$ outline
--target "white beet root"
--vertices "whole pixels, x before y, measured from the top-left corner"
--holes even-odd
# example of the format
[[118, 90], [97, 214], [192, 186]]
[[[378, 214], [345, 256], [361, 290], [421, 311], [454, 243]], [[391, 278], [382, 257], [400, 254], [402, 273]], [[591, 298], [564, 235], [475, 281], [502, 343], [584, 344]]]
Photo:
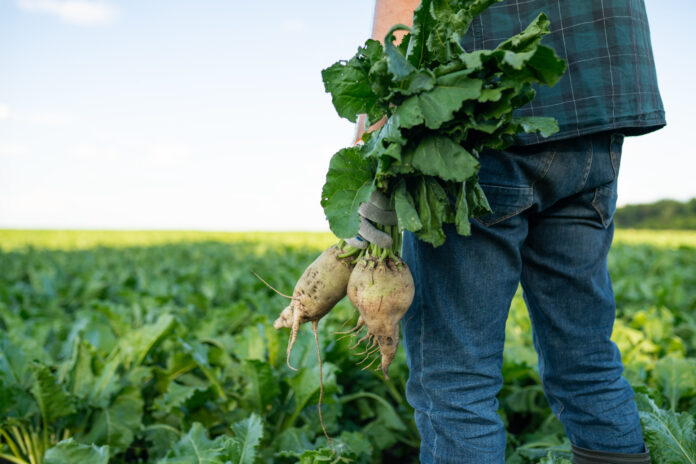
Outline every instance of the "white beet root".
[[317, 259], [308, 266], [296, 284], [291, 299], [290, 305], [284, 309], [274, 323], [274, 328], [279, 329], [285, 327], [290, 328], [291, 332], [287, 350], [287, 363], [290, 368], [294, 369], [290, 364], [290, 354], [298, 333], [301, 324], [307, 322], [316, 322], [328, 313], [346, 294], [347, 287], [353, 266], [350, 261], [339, 258], [341, 251], [338, 247], [334, 245], [325, 250]]
[[319, 418], [324, 434], [329, 442], [331, 439], [326, 430], [323, 419], [321, 407], [323, 394], [322, 365], [318, 336], [318, 321], [330, 311], [346, 294], [347, 286], [353, 266], [350, 260], [339, 258], [342, 252], [340, 247], [335, 245], [328, 248], [307, 267], [295, 286], [290, 304], [280, 314], [273, 325], [276, 330], [285, 327], [291, 329], [290, 338], [287, 349], [286, 363], [290, 369], [297, 370], [290, 363], [290, 356], [301, 324], [311, 321], [315, 339], [319, 364], [320, 390], [318, 405]]
[[378, 346], [381, 356], [381, 368], [384, 375], [388, 379], [387, 371], [397, 351], [399, 340], [399, 323], [413, 301], [415, 290], [414, 282], [408, 266], [400, 259], [388, 258], [380, 262], [377, 258], [371, 258], [362, 259], [356, 266], [350, 276], [347, 293], [350, 300], [358, 310], [360, 314], [360, 319], [367, 327], [367, 333], [358, 343], [364, 340], [368, 340], [368, 346], [364, 353], [368, 357]]

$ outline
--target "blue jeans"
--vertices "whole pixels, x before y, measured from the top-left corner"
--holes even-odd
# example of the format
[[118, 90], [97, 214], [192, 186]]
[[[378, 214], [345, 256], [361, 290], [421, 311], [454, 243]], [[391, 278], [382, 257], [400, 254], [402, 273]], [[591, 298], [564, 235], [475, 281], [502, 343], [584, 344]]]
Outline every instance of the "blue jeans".
[[421, 435], [421, 463], [504, 463], [506, 436], [496, 397], [503, 383], [501, 372], [506, 321], [512, 298], [521, 282], [533, 329], [534, 344], [538, 354], [540, 376], [550, 407], [563, 424], [571, 443], [584, 448], [625, 453], [641, 453], [644, 449], [640, 422], [631, 387], [623, 377], [620, 351], [610, 339], [615, 317], [615, 302], [606, 260], [613, 236], [613, 216], [616, 206], [616, 184], [624, 135], [615, 132], [598, 134], [481, 154], [480, 181], [494, 213], [472, 221], [472, 236], [460, 237], [452, 227], [446, 227], [447, 243], [437, 248], [417, 240], [411, 233], [405, 237], [404, 256], [413, 273], [416, 286], [415, 300], [401, 323], [410, 374], [407, 385], [407, 399], [415, 410], [415, 419]]

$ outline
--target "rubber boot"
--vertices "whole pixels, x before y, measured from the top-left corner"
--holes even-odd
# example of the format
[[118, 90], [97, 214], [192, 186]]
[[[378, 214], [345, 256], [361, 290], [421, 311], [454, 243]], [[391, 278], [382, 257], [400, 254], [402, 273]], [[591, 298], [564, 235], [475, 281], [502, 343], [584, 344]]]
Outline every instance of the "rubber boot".
[[645, 452], [635, 454], [617, 453], [601, 451], [591, 450], [572, 445], [573, 461], [574, 464], [651, 464], [650, 452], [645, 448]]

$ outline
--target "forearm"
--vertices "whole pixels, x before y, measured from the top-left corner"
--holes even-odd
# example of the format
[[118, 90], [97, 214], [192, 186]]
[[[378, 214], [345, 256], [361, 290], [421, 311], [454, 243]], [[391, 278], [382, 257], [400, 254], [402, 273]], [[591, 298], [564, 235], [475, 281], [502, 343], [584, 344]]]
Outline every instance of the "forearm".
[[[390, 28], [396, 24], [403, 24], [410, 27], [412, 24], [412, 18], [413, 12], [420, 2], [420, 0], [376, 0], [374, 14], [372, 33], [371, 37], [383, 43], [384, 37]], [[365, 116], [361, 114], [357, 123], [355, 141], [359, 140], [362, 136], [364, 132]], [[396, 31], [394, 35], [398, 44], [401, 40], [406, 31]], [[381, 127], [385, 121], [379, 121], [367, 130], [371, 130]]]
[[[390, 28], [396, 24], [403, 24], [410, 27], [412, 24], [412, 18], [413, 12], [420, 2], [420, 0], [376, 0], [374, 14], [372, 34], [373, 39], [383, 42], [384, 37]], [[397, 43], [400, 41], [405, 32], [398, 30], [395, 34]]]

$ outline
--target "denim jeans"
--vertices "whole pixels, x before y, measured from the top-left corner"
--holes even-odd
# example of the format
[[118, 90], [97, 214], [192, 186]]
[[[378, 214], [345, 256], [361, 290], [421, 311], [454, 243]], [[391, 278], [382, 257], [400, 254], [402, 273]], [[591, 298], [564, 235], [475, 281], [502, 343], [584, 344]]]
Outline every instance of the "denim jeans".
[[615, 302], [606, 260], [613, 236], [613, 216], [616, 206], [616, 188], [623, 134], [604, 133], [480, 154], [480, 181], [494, 213], [472, 220], [472, 236], [460, 237], [452, 226], [446, 228], [447, 242], [437, 249], [407, 233], [403, 255], [413, 273], [416, 286], [415, 300], [401, 323], [410, 373], [406, 390], [422, 440], [420, 456], [423, 463], [504, 463], [506, 436], [496, 397], [503, 383], [501, 372], [506, 321], [512, 298], [521, 282], [533, 329], [533, 340], [538, 354], [539, 372], [547, 399], [572, 443], [583, 448], [624, 453], [641, 453], [644, 449], [640, 422], [631, 387], [623, 377], [620, 351], [610, 339], [615, 317]]

